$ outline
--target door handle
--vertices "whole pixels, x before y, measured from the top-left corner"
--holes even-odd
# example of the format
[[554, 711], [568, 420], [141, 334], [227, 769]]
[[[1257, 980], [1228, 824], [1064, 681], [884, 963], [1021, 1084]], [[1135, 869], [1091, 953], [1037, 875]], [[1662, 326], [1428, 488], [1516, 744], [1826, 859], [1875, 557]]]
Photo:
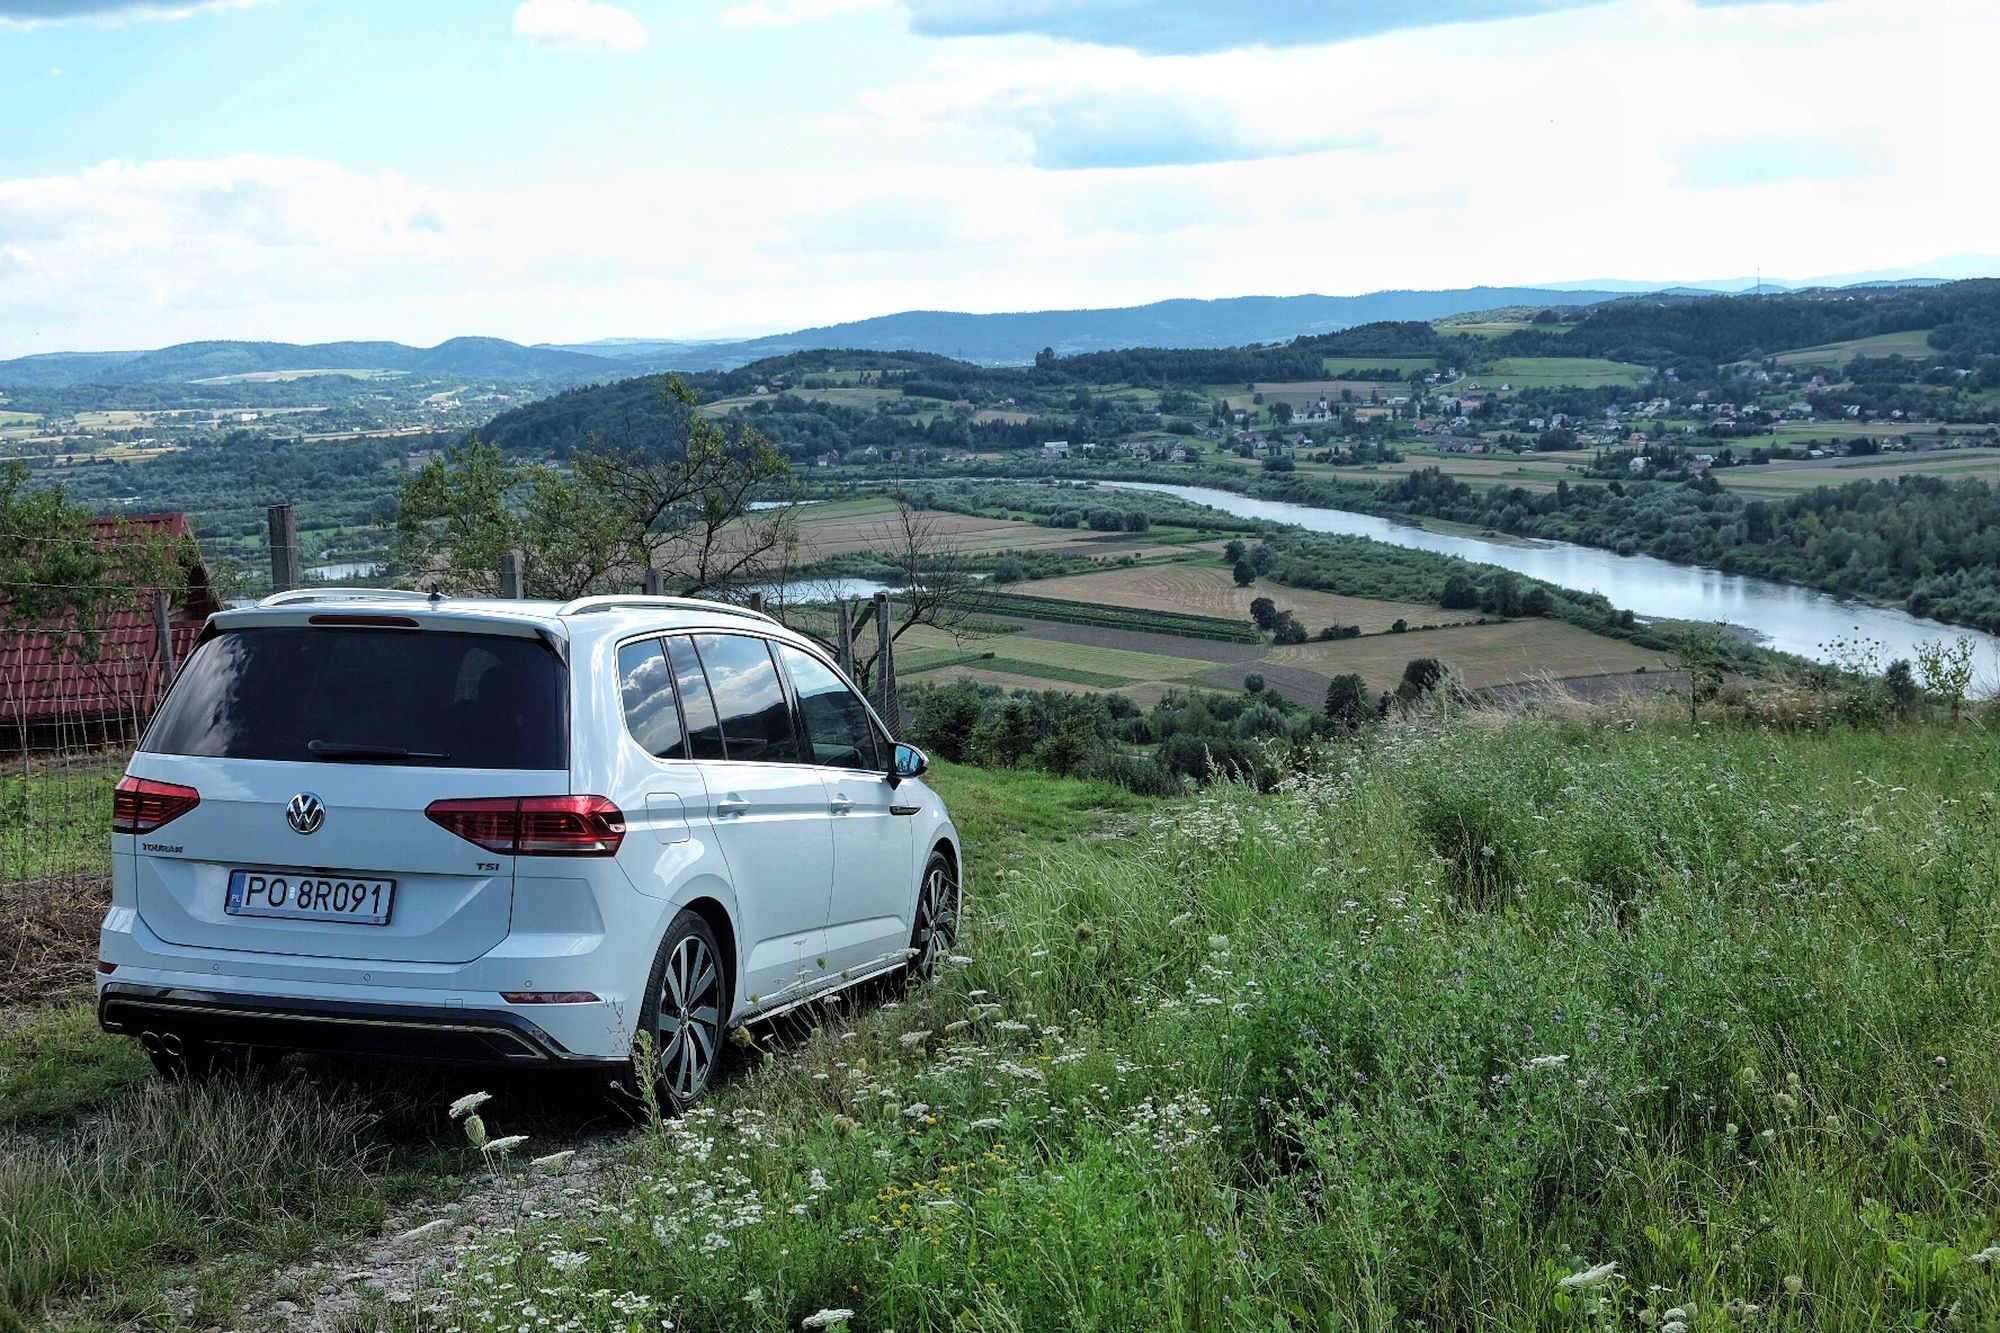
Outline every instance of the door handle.
[[837, 794], [828, 802], [831, 813], [837, 815], [850, 813], [853, 804], [851, 800], [844, 795]]
[[751, 809], [751, 801], [738, 797], [721, 798], [715, 802], [714, 809], [717, 816], [730, 817], [745, 815]]

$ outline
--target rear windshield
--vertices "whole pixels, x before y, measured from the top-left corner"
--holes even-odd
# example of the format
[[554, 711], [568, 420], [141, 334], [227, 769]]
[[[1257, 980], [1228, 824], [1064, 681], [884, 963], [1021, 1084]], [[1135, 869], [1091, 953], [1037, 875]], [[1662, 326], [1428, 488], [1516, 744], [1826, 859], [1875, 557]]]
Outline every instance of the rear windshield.
[[446, 631], [286, 626], [229, 630], [202, 644], [191, 656], [142, 746], [154, 753], [237, 759], [403, 764], [488, 769], [562, 769], [567, 766], [566, 671], [553, 650], [539, 639]]

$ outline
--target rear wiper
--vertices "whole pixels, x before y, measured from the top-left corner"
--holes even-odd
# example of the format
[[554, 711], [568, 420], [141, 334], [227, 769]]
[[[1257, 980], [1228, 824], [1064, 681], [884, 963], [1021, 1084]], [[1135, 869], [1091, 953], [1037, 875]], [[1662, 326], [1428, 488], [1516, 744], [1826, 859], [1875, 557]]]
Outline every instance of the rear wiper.
[[316, 739], [308, 742], [307, 748], [316, 759], [333, 762], [350, 761], [411, 762], [428, 762], [441, 763], [450, 759], [447, 753], [413, 751], [401, 747], [330, 742]]

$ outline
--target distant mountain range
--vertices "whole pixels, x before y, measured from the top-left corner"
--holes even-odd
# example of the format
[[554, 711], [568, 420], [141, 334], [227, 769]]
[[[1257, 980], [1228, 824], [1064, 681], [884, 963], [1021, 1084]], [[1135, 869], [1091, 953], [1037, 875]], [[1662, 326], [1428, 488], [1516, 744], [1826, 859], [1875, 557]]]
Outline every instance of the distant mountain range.
[[[284, 343], [219, 341], [188, 343], [152, 351], [39, 354], [0, 362], [0, 388], [168, 383], [303, 370], [374, 370], [498, 380], [585, 383], [669, 370], [730, 370], [770, 357], [823, 348], [933, 352], [987, 366], [1028, 363], [1044, 347], [1063, 355], [1137, 347], [1209, 348], [1273, 342], [1380, 321], [1426, 321], [1500, 308], [1589, 305], [1645, 291], [1713, 297], [1755, 287], [1749, 280], [1663, 288], [1621, 281], [1524, 287], [1476, 287], [1439, 291], [1385, 291], [1356, 296], [1241, 297], [1210, 300], [1169, 300], [1134, 307], [990, 314], [912, 311], [749, 339], [718, 341], [612, 338], [586, 343], [525, 346], [496, 338], [461, 337], [424, 349], [391, 342]], [[1943, 279], [1856, 274], [1853, 286], [1926, 285]], [[1960, 268], [1974, 257], [1954, 257], [1945, 267]], [[1764, 290], [1789, 289], [1767, 281]]]
[[1175, 348], [1227, 347], [1282, 340], [1385, 320], [1429, 320], [1476, 311], [1515, 306], [1584, 305], [1615, 298], [1620, 292], [1540, 288], [1477, 287], [1444, 291], [1387, 291], [1358, 296], [1239, 297], [1210, 300], [1169, 300], [1134, 307], [996, 314], [913, 311], [727, 343], [682, 343], [627, 340], [549, 346], [555, 349], [641, 361], [661, 361], [675, 369], [732, 369], [763, 358], [822, 348], [934, 352], [969, 362], [994, 365], [1026, 363], [1045, 347], [1063, 355], [1144, 346]]
[[427, 349], [376, 341], [309, 344], [215, 341], [180, 344], [155, 351], [39, 354], [0, 362], [0, 387], [59, 387], [80, 384], [113, 385], [184, 382], [232, 376], [308, 370], [368, 370], [515, 380], [553, 379], [571, 381], [633, 373], [620, 362], [553, 348], [529, 347], [495, 338], [460, 337]]

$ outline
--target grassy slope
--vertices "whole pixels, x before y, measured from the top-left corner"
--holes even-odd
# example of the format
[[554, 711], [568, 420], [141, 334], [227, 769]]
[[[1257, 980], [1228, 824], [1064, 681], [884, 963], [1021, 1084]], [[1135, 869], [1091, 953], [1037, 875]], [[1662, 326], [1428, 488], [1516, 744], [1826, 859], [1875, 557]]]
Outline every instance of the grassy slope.
[[[624, 1329], [644, 1297], [648, 1327], [791, 1329], [820, 1308], [853, 1308], [858, 1328], [1541, 1328], [1621, 1326], [1681, 1302], [1695, 1328], [1915, 1328], [1954, 1307], [1966, 1328], [2000, 1319], [1993, 1265], [1968, 1259], [1997, 1240], [2000, 1056], [1992, 1041], [2000, 758], [1978, 730], [1790, 735], [1753, 730], [1577, 727], [1522, 721], [1413, 731], [1328, 756], [1324, 770], [1273, 796], [1227, 788], [1167, 804], [1045, 776], [940, 766], [936, 779], [968, 844], [967, 961], [901, 1004], [836, 1009], [716, 1095], [709, 1111], [648, 1135], [619, 1179], [617, 1203], [529, 1221], [536, 1248], [467, 1252], [453, 1300], [472, 1327], [530, 1297], [550, 1325]], [[393, 1185], [383, 1169], [396, 1142], [453, 1148], [455, 1126], [408, 1115], [397, 1133], [350, 1119], [358, 1102], [324, 1081], [187, 1095], [129, 1086], [77, 1017], [54, 1017], [43, 1042], [85, 1056], [95, 1085], [65, 1093], [0, 1046], [0, 1130], [38, 1128], [44, 1143], [0, 1159], [0, 1287], [31, 1310], [47, 1292], [95, 1288], [107, 1320], [145, 1312], [163, 1264], [242, 1250], [292, 1255], [374, 1224]], [[531, 1090], [496, 1088], [493, 1132], [531, 1131], [536, 1152], [562, 1146]], [[217, 1283], [199, 1318], [229, 1322], [238, 1291]], [[1615, 1260], [1617, 1277], [1565, 1289], [1563, 1276]], [[86, 1104], [95, 1118], [57, 1133]]]
[[[1082, 827], [1100, 798], [1045, 779], [945, 773], [961, 826], [978, 837], [961, 963], [940, 984], [895, 1007], [825, 1015], [821, 1029], [720, 1093], [710, 1111], [654, 1135], [618, 1209], [550, 1219], [538, 1250], [467, 1255], [464, 1314], [508, 1310], [526, 1287], [549, 1319], [610, 1328], [642, 1297], [681, 1328], [791, 1329], [822, 1307], [854, 1309], [857, 1328], [1517, 1328], [1661, 1325], [1677, 1303], [1693, 1325], [1774, 1328], [1917, 1328], [1951, 1311], [1968, 1328], [2000, 1319], [1992, 1264], [1968, 1257], [1996, 1241], [1999, 1059], [1989, 1028], [2000, 964], [1990, 941], [2000, 857], [1993, 819], [2000, 760], [1976, 732], [1820, 735], [1518, 723], [1399, 734], [1271, 797], [1229, 789], [1153, 808], [1112, 841], [1049, 843]], [[1608, 1262], [1617, 1273], [1578, 1287], [1562, 1279]]]

